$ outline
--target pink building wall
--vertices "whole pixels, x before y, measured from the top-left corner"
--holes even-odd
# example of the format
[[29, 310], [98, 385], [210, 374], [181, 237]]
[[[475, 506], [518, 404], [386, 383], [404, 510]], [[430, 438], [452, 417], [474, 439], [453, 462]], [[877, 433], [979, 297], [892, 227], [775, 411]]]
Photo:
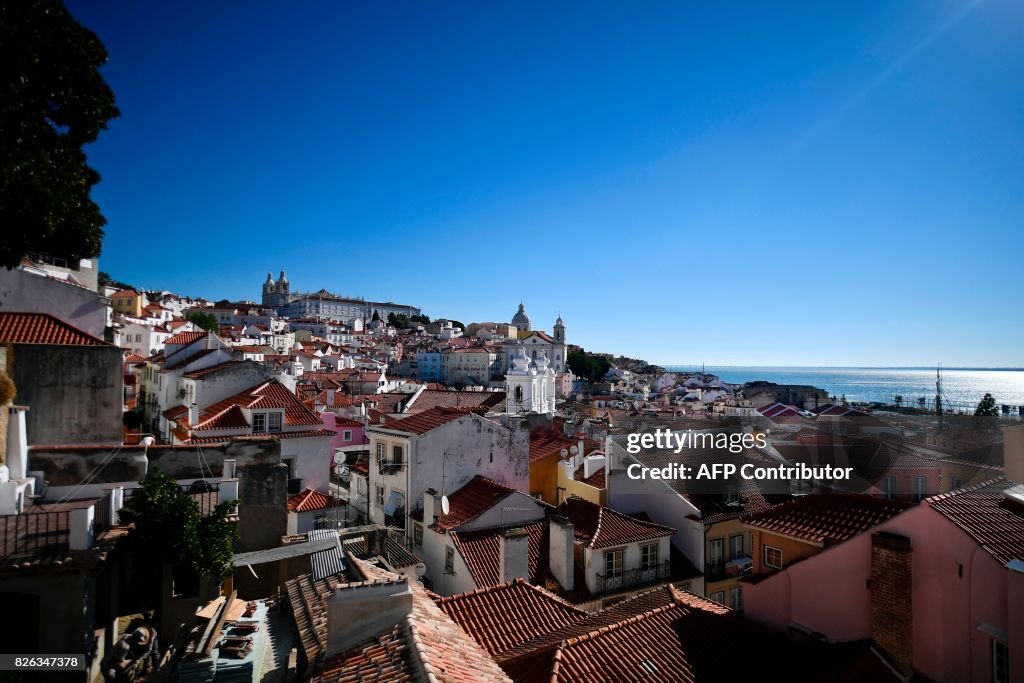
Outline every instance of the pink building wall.
[[[1018, 635], [1010, 638], [1013, 680], [1024, 680], [1021, 664], [1024, 656], [1024, 575], [1007, 569], [945, 517], [925, 505], [912, 508], [870, 531], [796, 564], [764, 580], [744, 587], [744, 617], [782, 631], [793, 623], [837, 642], [870, 638], [870, 594], [871, 532], [884, 531], [910, 537], [913, 555], [913, 659], [915, 670], [936, 681], [991, 681], [991, 637], [977, 628], [983, 623]], [[1010, 601], [1011, 583], [1018, 602]]]
[[[336, 448], [341, 448], [367, 444], [364, 425], [360, 422], [346, 418], [339, 417], [330, 412], [323, 412], [321, 416], [325, 428], [336, 432], [330, 443], [332, 459]], [[344, 438], [347, 431], [352, 432], [349, 439]]]

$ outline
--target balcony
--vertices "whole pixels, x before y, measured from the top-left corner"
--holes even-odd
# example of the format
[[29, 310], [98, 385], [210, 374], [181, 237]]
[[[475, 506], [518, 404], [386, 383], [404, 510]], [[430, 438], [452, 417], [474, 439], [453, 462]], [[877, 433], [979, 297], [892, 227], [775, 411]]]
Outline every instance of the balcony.
[[68, 549], [70, 540], [70, 511], [64, 510], [49, 512], [28, 512], [0, 517], [0, 557], [27, 557], [64, 552]]
[[378, 463], [379, 469], [379, 474], [384, 475], [391, 475], [399, 473], [403, 471], [405, 464], [403, 461], [389, 461], [385, 460]]
[[665, 562], [651, 567], [628, 570], [615, 574], [597, 573], [597, 594], [619, 591], [641, 586], [667, 581], [671, 574], [671, 562]]
[[749, 575], [752, 570], [752, 559], [748, 556], [740, 556], [728, 562], [709, 563], [706, 567], [705, 575], [708, 583], [715, 582], [731, 578]]

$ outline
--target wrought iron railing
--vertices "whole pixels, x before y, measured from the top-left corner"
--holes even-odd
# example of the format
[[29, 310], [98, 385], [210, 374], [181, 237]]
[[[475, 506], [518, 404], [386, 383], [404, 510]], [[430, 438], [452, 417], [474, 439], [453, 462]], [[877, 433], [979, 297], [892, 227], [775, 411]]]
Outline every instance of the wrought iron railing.
[[668, 561], [650, 567], [627, 570], [615, 573], [597, 573], [597, 593], [605, 593], [667, 581], [671, 574], [671, 565]]
[[70, 537], [70, 511], [59, 511], [24, 513], [0, 517], [0, 557], [30, 556], [63, 551], [68, 548]]

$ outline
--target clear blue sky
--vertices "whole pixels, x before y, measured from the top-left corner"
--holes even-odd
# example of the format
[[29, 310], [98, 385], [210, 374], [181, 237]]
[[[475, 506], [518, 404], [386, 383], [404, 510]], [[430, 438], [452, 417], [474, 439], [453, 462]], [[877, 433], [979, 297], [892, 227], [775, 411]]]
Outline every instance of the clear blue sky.
[[1017, 0], [919, 0], [906, 2], [795, 3], [445, 2], [158, 3], [72, 2], [71, 11], [106, 42], [111, 58], [104, 71], [123, 114], [88, 152], [104, 179], [94, 193], [109, 221], [100, 268], [137, 285], [217, 298], [258, 298], [265, 273], [286, 268], [293, 286], [416, 304], [431, 316], [464, 320], [509, 320], [521, 298], [542, 330], [562, 312], [571, 342], [663, 363], [830, 365], [1024, 366], [1024, 237], [1024, 6]]

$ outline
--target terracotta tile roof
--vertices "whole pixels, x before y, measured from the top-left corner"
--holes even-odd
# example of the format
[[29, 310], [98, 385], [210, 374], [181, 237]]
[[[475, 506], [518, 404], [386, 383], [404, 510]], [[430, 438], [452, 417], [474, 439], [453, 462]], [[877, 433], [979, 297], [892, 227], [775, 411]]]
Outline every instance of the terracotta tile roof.
[[827, 493], [804, 496], [762, 512], [742, 516], [741, 520], [752, 527], [813, 543], [829, 545], [842, 542], [867, 530], [911, 507], [913, 503], [860, 494]]
[[[413, 594], [412, 612], [406, 620], [370, 638], [363, 644], [323, 662], [321, 673], [313, 681], [436, 681], [440, 683], [509, 682], [509, 678], [475, 641], [471, 638], [437, 606], [418, 582], [410, 582], [409, 586]], [[349, 562], [369, 581], [396, 581], [398, 576], [349, 555]]]
[[449, 514], [438, 515], [438, 521], [430, 526], [439, 531], [445, 531], [456, 528], [474, 519], [514, 492], [511, 488], [479, 475], [477, 475], [466, 484], [449, 496]]
[[[202, 412], [195, 430], [243, 428], [249, 425], [240, 408], [258, 409], [284, 408], [284, 425], [289, 426], [322, 426], [323, 422], [319, 415], [306, 406], [286, 387], [276, 380], [271, 380], [245, 390], [212, 405]], [[226, 422], [220, 419], [223, 415]]]
[[[227, 368], [235, 366], [243, 362], [244, 361], [230, 360], [218, 364], [186, 373], [182, 376], [192, 379], [197, 379], [218, 372]], [[197, 356], [193, 356], [193, 358], [199, 357], [197, 353]]]
[[310, 669], [315, 671], [321, 662], [326, 647], [327, 637], [327, 599], [338, 585], [348, 580], [345, 576], [333, 576], [315, 581], [310, 573], [286, 582], [286, 590], [301, 644]]
[[147, 359], [146, 358], [136, 353], [129, 353], [125, 358], [124, 362], [127, 364], [133, 364], [143, 362]]
[[591, 474], [591, 477], [584, 477], [584, 466], [581, 464], [574, 473], [574, 479], [595, 488], [604, 489], [606, 485], [606, 468], [603, 466]]
[[318, 490], [307, 488], [302, 492], [290, 497], [287, 502], [287, 507], [290, 512], [303, 512], [327, 509], [335, 506], [341, 502]]
[[479, 589], [471, 592], [435, 599], [439, 607], [481, 645], [493, 657], [533, 639], [586, 619], [588, 614], [546, 590], [518, 578], [511, 582]]
[[928, 499], [924, 502], [952, 522], [978, 543], [980, 547], [1004, 564], [1014, 559], [1024, 560], [1024, 506], [1007, 498], [1004, 492], [1015, 486], [1013, 481], [1000, 477], [972, 486]]
[[563, 449], [567, 450], [578, 443], [576, 440], [555, 432], [549, 429], [541, 429], [531, 434], [529, 453], [529, 460], [530, 464], [542, 458], [550, 456], [558, 456]]
[[607, 507], [595, 504], [573, 495], [563, 502], [558, 509], [560, 514], [566, 517], [573, 523], [575, 538], [590, 548], [599, 549], [656, 539], [673, 535], [676, 529], [646, 521], [636, 519]]
[[207, 331], [186, 331], [184, 332], [180, 332], [165, 340], [165, 345], [188, 345], [207, 335]]
[[41, 313], [0, 312], [0, 342], [22, 344], [112, 347], [112, 345], [49, 314]]
[[[721, 605], [667, 585], [619, 603], [499, 656], [503, 669], [518, 683], [573, 681], [627, 681], [640, 680], [688, 682], [756, 680], [764, 676], [764, 661], [801, 660], [802, 666], [787, 672], [787, 681], [892, 681], [896, 679], [877, 657], [868, 656], [867, 643], [831, 645], [815, 642], [792, 642], [784, 635], [742, 620]], [[742, 643], [742, 657], [736, 657], [736, 643]]]
[[183, 404], [169, 408], [162, 413], [165, 418], [172, 421], [176, 421], [183, 416], [188, 414], [189, 410], [187, 406]]
[[413, 413], [431, 410], [440, 407], [452, 408], [477, 406], [487, 408], [491, 411], [500, 412], [503, 408], [506, 396], [504, 392], [481, 392], [434, 389], [427, 385], [428, 388], [424, 389], [412, 404], [408, 411]]
[[[502, 529], [498, 528], [460, 532], [455, 531], [450, 534], [455, 548], [463, 558], [477, 587], [495, 586], [501, 583], [500, 549]], [[540, 521], [520, 526], [528, 532], [528, 570], [530, 583], [542, 583], [548, 571], [547, 561], [548, 551], [548, 528], [546, 523]]]
[[435, 408], [428, 411], [421, 412], [399, 419], [387, 420], [386, 428], [421, 435], [471, 413], [481, 414], [481, 408], [471, 407], [473, 408]]
[[186, 445], [205, 444], [225, 444], [237, 441], [250, 441], [277, 440], [293, 438], [318, 438], [335, 436], [335, 432], [331, 430], [318, 430], [288, 431], [277, 433], [267, 433], [202, 437], [188, 436], [187, 430], [181, 432], [175, 431], [175, 436]]

